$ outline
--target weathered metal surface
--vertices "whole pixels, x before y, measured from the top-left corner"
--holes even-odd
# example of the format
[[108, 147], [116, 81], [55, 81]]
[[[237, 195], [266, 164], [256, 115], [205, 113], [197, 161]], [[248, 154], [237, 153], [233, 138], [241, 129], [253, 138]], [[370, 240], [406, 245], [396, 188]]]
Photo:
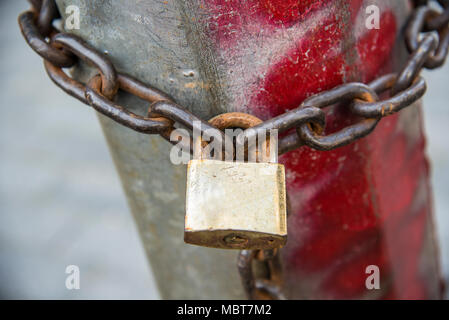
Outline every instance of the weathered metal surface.
[[[115, 163], [121, 177], [124, 188], [162, 297], [171, 299], [182, 298], [193, 299], [197, 298], [228, 299], [245, 298], [236, 266], [237, 252], [197, 247], [185, 244], [182, 235], [184, 227], [186, 167], [172, 165], [169, 159], [170, 144], [157, 136], [141, 135], [100, 115], [100, 119]], [[63, 14], [67, 5], [78, 5], [81, 12], [81, 29], [73, 31], [99, 50], [107, 51], [119, 71], [124, 71], [170, 94], [177, 101], [188, 107], [205, 120], [226, 109], [211, 108], [208, 102], [212, 99], [207, 91], [208, 85], [200, 76], [195, 56], [186, 39], [185, 23], [175, 2], [143, 1], [71, 1], [56, 1]], [[132, 107], [128, 110], [145, 116], [149, 104], [121, 93], [116, 102]], [[84, 82], [91, 77], [91, 69], [83, 68], [75, 70], [75, 75]]]
[[[78, 33], [96, 48], [107, 51], [119, 70], [124, 70], [164, 91], [204, 119], [225, 111], [242, 111], [254, 114], [265, 120], [295, 107], [310, 95], [352, 80], [369, 81], [396, 68], [403, 59], [400, 29], [409, 10], [408, 2], [369, 1], [381, 9], [380, 30], [367, 30], [364, 26], [364, 0], [294, 1], [286, 0], [209, 1], [195, 0], [170, 2], [146, 1], [59, 1], [60, 10], [69, 4], [80, 5], [83, 23]], [[304, 148], [287, 153], [280, 159], [285, 165], [292, 209], [289, 224], [289, 243], [282, 251], [286, 297], [292, 298], [438, 298], [440, 293], [437, 253], [433, 237], [427, 162], [423, 152], [424, 142], [419, 111], [416, 107], [383, 120], [368, 138], [337, 150], [324, 153]], [[179, 236], [183, 223], [185, 167], [170, 165], [167, 145], [157, 137], [141, 136], [100, 117], [163, 296], [167, 298], [235, 298], [243, 295], [234, 270], [235, 256], [227, 252], [185, 246]], [[381, 271], [381, 291], [368, 291], [365, 286], [366, 265], [377, 264]], [[328, 130], [336, 131], [353, 120], [344, 108], [338, 107], [329, 115]], [[119, 101], [133, 106], [131, 110], [144, 115], [147, 106], [126, 96], [120, 96]], [[90, 74], [88, 69], [77, 69], [78, 76], [86, 80]]]
[[[191, 160], [188, 165], [186, 206], [185, 235], [186, 242], [195, 244], [224, 249], [262, 249], [277, 248], [284, 245], [287, 238], [285, 176], [283, 165], [272, 163], [258, 163], [232, 162], [204, 159], [202, 160]], [[231, 241], [236, 237], [239, 241]]]

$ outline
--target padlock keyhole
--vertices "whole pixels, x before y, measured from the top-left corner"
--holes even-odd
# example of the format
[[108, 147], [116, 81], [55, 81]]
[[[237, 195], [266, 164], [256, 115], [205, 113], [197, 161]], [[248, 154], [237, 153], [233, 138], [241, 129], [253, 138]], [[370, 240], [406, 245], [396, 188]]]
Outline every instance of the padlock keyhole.
[[235, 247], [245, 246], [248, 242], [248, 238], [239, 235], [233, 234], [231, 234], [224, 237], [223, 241], [228, 245]]

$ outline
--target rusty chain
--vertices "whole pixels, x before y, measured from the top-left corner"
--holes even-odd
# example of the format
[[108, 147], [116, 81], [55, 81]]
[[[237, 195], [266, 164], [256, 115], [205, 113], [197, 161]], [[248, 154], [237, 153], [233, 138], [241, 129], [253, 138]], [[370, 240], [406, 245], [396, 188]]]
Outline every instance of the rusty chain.
[[[298, 108], [266, 121], [251, 130], [244, 131], [237, 139], [237, 143], [243, 143], [252, 135], [257, 134], [257, 130], [276, 129], [281, 133], [296, 128], [293, 132], [279, 138], [279, 155], [305, 145], [318, 150], [331, 150], [351, 143], [369, 134], [376, 126], [380, 119], [413, 104], [425, 94], [426, 84], [419, 74], [423, 67], [432, 69], [441, 66], [444, 62], [448, 53], [449, 42], [448, 13], [448, 0], [438, 0], [444, 10], [440, 12], [430, 7], [426, 1], [416, 1], [420, 5], [414, 10], [406, 30], [406, 42], [411, 55], [401, 72], [384, 76], [367, 85], [355, 82], [344, 84], [328, 91], [319, 93], [305, 100]], [[86, 104], [90, 105], [98, 111], [121, 124], [141, 133], [158, 134], [168, 140], [176, 122], [192, 130], [195, 121], [201, 122], [200, 132], [207, 130], [212, 127], [178, 104], [166, 94], [128, 75], [117, 72], [107, 56], [99, 52], [77, 36], [56, 31], [51, 23], [60, 17], [53, 0], [32, 0], [32, 10], [19, 15], [19, 23], [23, 34], [29, 45], [44, 58], [45, 69], [53, 81], [66, 92]], [[346, 103], [354, 114], [360, 117], [360, 121], [334, 133], [324, 134], [326, 125], [325, 114], [321, 109], [338, 103]], [[119, 89], [126, 91], [152, 103], [146, 116], [137, 115], [114, 103], [113, 99]], [[85, 85], [69, 77], [62, 69], [74, 66], [80, 60], [98, 69], [101, 80], [90, 81]], [[390, 96], [382, 100], [376, 95], [389, 90]]]
[[[399, 72], [385, 75], [368, 84], [355, 82], [347, 83], [309, 97], [297, 108], [268, 120], [249, 130], [243, 131], [236, 139], [236, 143], [243, 143], [260, 130], [278, 129], [279, 134], [286, 132], [279, 139], [279, 155], [305, 145], [316, 150], [330, 150], [347, 145], [370, 134], [381, 119], [411, 105], [422, 97], [426, 90], [426, 83], [419, 73], [423, 68], [434, 69], [444, 64], [449, 51], [449, 0], [432, 1], [437, 5], [431, 6], [429, 0], [414, 0], [415, 8], [410, 17], [405, 30], [405, 40], [410, 55], [405, 65]], [[31, 48], [44, 59], [44, 66], [51, 80], [65, 92], [117, 122], [133, 130], [147, 134], [158, 134], [168, 141], [176, 123], [193, 130], [195, 123], [201, 123], [200, 132], [213, 128], [208, 122], [197, 117], [185, 108], [175, 103], [169, 95], [138, 80], [131, 76], [117, 71], [108, 57], [91, 46], [78, 36], [58, 31], [53, 25], [53, 21], [60, 17], [54, 0], [29, 0], [32, 6], [30, 10], [21, 14], [18, 19], [23, 36]], [[238, 264], [245, 290], [249, 298], [265, 298], [284, 299], [281, 291], [282, 278], [279, 274], [279, 250], [272, 251], [241, 251]], [[322, 108], [344, 103], [360, 120], [336, 132], [326, 133], [326, 115]], [[138, 115], [115, 103], [114, 99], [119, 89], [125, 91], [151, 103], [147, 115]], [[84, 84], [70, 77], [64, 70], [76, 65], [80, 60], [97, 69], [99, 73]], [[254, 261], [264, 263], [268, 271], [268, 275], [256, 280], [252, 268]], [[224, 132], [220, 138], [224, 140]], [[192, 151], [192, 143], [188, 146]]]

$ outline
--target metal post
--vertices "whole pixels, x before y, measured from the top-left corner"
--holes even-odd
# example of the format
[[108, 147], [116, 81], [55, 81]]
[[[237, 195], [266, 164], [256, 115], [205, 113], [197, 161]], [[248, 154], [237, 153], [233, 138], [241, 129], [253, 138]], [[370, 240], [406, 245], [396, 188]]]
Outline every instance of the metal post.
[[[77, 5], [81, 12], [81, 28], [73, 31], [110, 56], [117, 68], [169, 93], [174, 99], [204, 119], [226, 111], [244, 111], [266, 119], [296, 106], [308, 95], [351, 80], [369, 81], [377, 74], [388, 72], [403, 62], [405, 56], [401, 28], [410, 9], [407, 1], [371, 1], [381, 9], [381, 32], [365, 31], [364, 1], [310, 1], [303, 5], [301, 1], [270, 0], [224, 1], [181, 0], [171, 1], [111, 1], [57, 0], [59, 8], [63, 15], [67, 5]], [[408, 150], [414, 149], [422, 156], [420, 115], [416, 107], [388, 120], [369, 138], [334, 152], [319, 154], [308, 149], [291, 152], [280, 159], [287, 166], [287, 182], [292, 202], [292, 214], [289, 221], [289, 243], [283, 251], [284, 274], [287, 298], [315, 298], [438, 297], [438, 266], [429, 206], [428, 177], [424, 157], [413, 167], [403, 165], [406, 174], [393, 181], [388, 179], [392, 173], [380, 170], [381, 157], [375, 153], [398, 150], [399, 139], [405, 139]], [[100, 116], [101, 123], [163, 298], [194, 298], [229, 299], [245, 298], [236, 267], [237, 252], [202, 248], [184, 244], [182, 235], [184, 223], [186, 167], [172, 165], [169, 160], [170, 145], [159, 137], [141, 135]], [[397, 231], [391, 221], [389, 209], [396, 203], [380, 186], [392, 186], [399, 190], [407, 186], [404, 178], [418, 169], [421, 173], [412, 184], [411, 192], [418, 202], [404, 202], [403, 231]], [[365, 264], [381, 264], [384, 280], [381, 291], [369, 292], [363, 287]], [[149, 106], [121, 92], [117, 101], [143, 116]], [[414, 231], [422, 235], [408, 249], [402, 249], [394, 235], [401, 233], [402, 239]], [[314, 168], [305, 166], [314, 159], [321, 159], [322, 170], [330, 170], [328, 176], [319, 179]], [[381, 133], [395, 128], [394, 144], [389, 146]], [[74, 71], [76, 77], [87, 81], [91, 69], [81, 68]], [[416, 230], [408, 230], [412, 215], [423, 217]], [[401, 275], [401, 268], [405, 268], [408, 260], [413, 264], [413, 271]], [[343, 278], [347, 272], [355, 278]], [[326, 169], [328, 163], [337, 164]], [[337, 116], [335, 123], [343, 120]], [[423, 272], [427, 279], [420, 279]], [[406, 291], [411, 286], [415, 291]]]
[[[162, 298], [173, 299], [193, 299], [197, 298], [226, 299], [244, 298], [236, 266], [237, 253], [233, 251], [223, 251], [185, 245], [183, 241], [186, 167], [172, 165], [169, 160], [170, 144], [159, 137], [139, 134], [121, 126], [100, 115], [99, 117], [132, 212], [136, 221], [145, 249], [150, 261]], [[176, 100], [207, 119], [221, 110], [210, 108], [212, 98], [208, 92], [206, 82], [199, 73], [195, 55], [186, 38], [186, 27], [177, 3], [170, 1], [75, 1], [57, 1], [63, 14], [67, 5], [77, 5], [80, 9], [81, 25], [79, 30], [72, 30], [96, 47], [108, 53], [120, 70], [124, 70], [144, 81], [170, 93]], [[149, 105], [121, 92], [117, 100], [130, 108], [135, 112], [144, 115]], [[75, 70], [76, 77], [86, 80], [90, 69]]]

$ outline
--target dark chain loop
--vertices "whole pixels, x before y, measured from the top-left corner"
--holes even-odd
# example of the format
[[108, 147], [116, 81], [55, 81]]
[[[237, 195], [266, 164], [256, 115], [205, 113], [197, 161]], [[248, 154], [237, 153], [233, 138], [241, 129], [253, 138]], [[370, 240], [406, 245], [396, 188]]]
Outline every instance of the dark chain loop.
[[81, 59], [99, 70], [102, 78], [102, 84], [101, 91], [103, 95], [110, 99], [114, 97], [118, 90], [118, 84], [116, 71], [111, 61], [104, 55], [100, 53], [85, 42], [85, 41], [74, 35], [63, 33], [59, 33], [52, 38], [52, 43], [56, 46], [60, 46], [63, 48], [67, 49]]
[[[358, 100], [354, 101], [352, 107], [352, 111], [359, 116], [367, 118], [378, 118], [390, 115], [408, 106], [423, 96], [426, 90], [426, 85], [425, 80], [421, 77], [414, 79], [409, 89], [398, 93], [395, 95], [381, 101], [369, 102]], [[391, 90], [396, 83], [397, 75], [395, 74], [387, 74], [369, 85], [376, 93], [380, 94], [386, 91]], [[391, 91], [395, 93], [395, 90]]]
[[[341, 147], [346, 145], [369, 134], [376, 126], [380, 118], [368, 118], [360, 121], [355, 124], [346, 127], [337, 132], [324, 136], [321, 133], [326, 129], [323, 127], [315, 127], [310, 124], [302, 124], [297, 130], [298, 134], [307, 146], [319, 150], [326, 151]], [[313, 106], [323, 108], [340, 102], [347, 103], [351, 103], [359, 100], [371, 103], [378, 101], [377, 93], [368, 86], [360, 83], [348, 83], [337, 87], [328, 91], [318, 94], [307, 99], [302, 103], [302, 108], [307, 108]]]
[[[344, 84], [328, 91], [317, 94], [307, 99], [297, 108], [242, 132], [236, 139], [237, 143], [244, 143], [260, 130], [277, 129], [281, 135], [278, 143], [279, 155], [305, 145], [318, 150], [330, 150], [347, 145], [371, 133], [381, 119], [411, 105], [422, 97], [426, 90], [426, 82], [419, 75], [422, 68], [435, 69], [444, 63], [449, 51], [449, 0], [432, 1], [440, 5], [440, 10], [431, 8], [428, 0], [414, 0], [415, 8], [406, 27], [405, 37], [410, 56], [404, 67], [397, 73], [385, 75], [375, 80], [368, 85], [356, 82]], [[189, 111], [176, 103], [169, 95], [130, 76], [116, 71], [114, 66], [107, 56], [92, 47], [79, 37], [71, 34], [59, 32], [53, 27], [53, 21], [60, 17], [54, 0], [29, 0], [32, 6], [31, 10], [21, 14], [18, 19], [22, 34], [31, 48], [43, 58], [46, 71], [53, 82], [67, 93], [115, 121], [133, 130], [148, 134], [158, 134], [171, 143], [178, 144], [178, 141], [171, 141], [170, 136], [177, 123], [191, 130], [198, 129], [202, 133], [214, 127], [194, 115]], [[286, 299], [282, 293], [282, 282], [279, 250], [259, 251], [250, 251], [242, 250], [239, 256], [238, 265], [243, 285], [249, 298], [256, 299]], [[326, 116], [323, 108], [340, 104], [361, 119], [335, 132], [326, 134]], [[112, 100], [120, 89], [151, 103], [147, 114], [143, 116], [130, 112]], [[62, 69], [74, 66], [79, 61], [83, 61], [98, 70], [99, 74], [91, 78], [86, 85], [70, 77]], [[264, 264], [268, 274], [263, 279], [255, 279], [253, 272], [253, 261]], [[193, 144], [191, 139], [181, 140], [190, 142], [188, 147], [192, 152]], [[388, 96], [379, 100], [381, 94]], [[224, 140], [224, 132], [219, 138]]]
[[76, 63], [76, 59], [73, 55], [56, 48], [50, 45], [50, 43], [46, 41], [45, 37], [41, 35], [35, 23], [35, 15], [33, 11], [28, 11], [21, 14], [18, 19], [19, 24], [23, 35], [29, 46], [45, 60], [49, 61], [55, 65], [59, 67], [71, 67]]
[[104, 95], [100, 93], [102, 82], [101, 76], [92, 77], [88, 84], [85, 95], [88, 102], [93, 107], [99, 112], [113, 119], [119, 123], [136, 131], [148, 134], [156, 134], [168, 130], [172, 124], [170, 120], [165, 118], [157, 120], [140, 116], [127, 110], [121, 106], [114, 103], [107, 99]]
[[438, 44], [438, 41], [434, 34], [425, 34], [422, 41], [419, 44], [416, 50], [412, 52], [408, 60], [402, 70], [397, 77], [396, 82], [392, 89], [392, 94], [394, 94], [404, 90], [410, 87], [413, 82], [419, 74], [424, 65], [429, 61], [436, 61], [434, 60], [430, 60], [432, 53], [436, 48]]
[[60, 17], [59, 12], [55, 3], [53, 0], [44, 0], [40, 10], [39, 13], [37, 21], [37, 26], [42, 36], [48, 36], [51, 32], [53, 29], [52, 24], [53, 20], [57, 19]]
[[[439, 67], [444, 64], [446, 58], [448, 53], [449, 41], [449, 27], [448, 22], [440, 26], [436, 25], [431, 28], [426, 27], [426, 22], [431, 18], [436, 19], [436, 17], [440, 17], [445, 13], [441, 14], [434, 9], [427, 6], [419, 6], [413, 13], [410, 19], [410, 22], [406, 29], [405, 34], [406, 43], [408, 48], [411, 53], [420, 53], [421, 50], [431, 51], [427, 53], [428, 57], [425, 61], [424, 66], [429, 69], [433, 69]], [[427, 44], [432, 48], [425, 47], [420, 50], [420, 46], [430, 35], [427, 31], [437, 31], [432, 40], [426, 40], [428, 41], [432, 41], [436, 42], [432, 44]], [[419, 38], [423, 35], [423, 39]], [[445, 12], [449, 11], [447, 8]]]
[[[261, 132], [265, 132], [268, 130], [277, 129], [279, 134], [289, 130], [289, 129], [296, 128], [303, 124], [309, 123], [313, 123], [319, 126], [325, 127], [325, 113], [320, 108], [314, 107], [305, 108], [299, 107], [279, 116], [266, 121], [258, 125], [244, 131], [236, 138], [236, 143], [243, 146], [248, 140], [257, 136]], [[279, 140], [278, 150], [279, 148], [279, 154], [296, 149], [304, 144], [304, 143], [295, 132], [280, 139]]]

